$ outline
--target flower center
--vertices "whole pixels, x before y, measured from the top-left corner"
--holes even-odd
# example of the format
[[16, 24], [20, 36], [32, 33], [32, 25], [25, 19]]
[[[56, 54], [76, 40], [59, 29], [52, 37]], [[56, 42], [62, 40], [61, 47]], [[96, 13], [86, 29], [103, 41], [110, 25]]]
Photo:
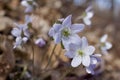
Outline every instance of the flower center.
[[81, 50], [79, 50], [77, 51], [80, 56], [83, 56], [84, 52]]
[[105, 45], [105, 43], [101, 43], [101, 47], [104, 47]]
[[24, 37], [24, 32], [22, 30], [21, 35], [21, 37]]
[[84, 17], [86, 17], [87, 13], [85, 12], [81, 15]]
[[68, 37], [70, 35], [70, 31], [66, 28], [67, 29], [63, 29], [62, 34], [63, 35], [66, 37]]

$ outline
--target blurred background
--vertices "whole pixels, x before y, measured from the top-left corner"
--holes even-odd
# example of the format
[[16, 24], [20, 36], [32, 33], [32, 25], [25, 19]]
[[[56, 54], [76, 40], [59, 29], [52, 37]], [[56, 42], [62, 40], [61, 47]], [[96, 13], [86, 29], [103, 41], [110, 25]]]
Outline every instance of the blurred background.
[[[33, 21], [32, 22], [32, 29], [30, 29], [31, 35], [31, 39], [34, 41], [29, 41], [21, 48], [13, 49], [13, 43], [15, 42], [15, 38], [11, 35], [11, 30], [15, 27], [14, 23], [24, 23], [25, 13], [24, 14], [25, 7], [21, 6], [20, 2], [23, 0], [0, 0], [0, 80], [120, 80], [120, 0], [36, 0], [34, 1], [38, 4], [37, 5], [32, 13], [30, 14]], [[67, 17], [68, 15], [72, 14], [72, 22], [75, 23], [83, 23], [83, 21], [81, 20], [77, 20], [78, 16], [79, 18], [88, 6], [92, 6], [93, 7], [94, 15], [92, 19], [91, 18], [92, 24], [91, 26], [86, 26], [86, 28], [83, 32], [79, 34], [81, 36], [79, 37], [85, 36], [87, 37], [89, 44], [93, 45], [96, 47], [96, 51], [94, 52], [102, 54], [98, 47], [97, 46], [100, 42], [101, 35], [108, 34], [108, 41], [112, 43], [113, 47], [108, 52], [110, 53], [107, 55], [102, 55], [102, 62], [98, 69], [101, 73], [94, 75], [87, 74], [83, 68], [81, 67], [76, 68], [71, 71], [69, 71], [70, 67], [70, 62], [72, 61], [65, 56], [64, 55], [64, 51], [59, 44], [56, 49], [47, 70], [43, 70], [46, 65], [50, 56], [50, 54], [54, 46], [54, 42], [49, 38], [48, 33], [49, 30], [52, 26], [58, 19]], [[42, 48], [38, 46], [34, 43], [37, 38], [38, 38], [41, 37], [46, 41], [46, 45]], [[34, 52], [34, 71], [32, 70], [33, 68], [33, 50]]]

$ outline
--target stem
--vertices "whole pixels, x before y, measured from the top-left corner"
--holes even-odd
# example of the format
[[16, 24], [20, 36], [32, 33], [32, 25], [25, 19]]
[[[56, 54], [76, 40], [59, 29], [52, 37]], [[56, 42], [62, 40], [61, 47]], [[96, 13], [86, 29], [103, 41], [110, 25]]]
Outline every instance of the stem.
[[[34, 48], [32, 44], [32, 49], [33, 57], [31, 58], [33, 58], [32, 62], [33, 66], [32, 65], [33, 71], [33, 77], [34, 75]], [[33, 43], [33, 40], [32, 41]]]
[[57, 45], [55, 44], [51, 53], [50, 57], [49, 57], [47, 65], [46, 64], [45, 68], [46, 70], [51, 61], [52, 57], [54, 53], [54, 51]]

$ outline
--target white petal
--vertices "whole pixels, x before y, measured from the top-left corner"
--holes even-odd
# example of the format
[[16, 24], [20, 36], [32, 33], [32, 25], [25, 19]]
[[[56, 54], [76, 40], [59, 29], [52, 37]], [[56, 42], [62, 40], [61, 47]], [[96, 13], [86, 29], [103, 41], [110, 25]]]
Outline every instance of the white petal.
[[85, 16], [89, 19], [93, 17], [93, 12], [91, 11], [89, 12], [87, 12], [87, 16]]
[[87, 67], [90, 65], [90, 56], [85, 56], [87, 55], [83, 56], [82, 57], [82, 64]]
[[87, 25], [91, 25], [91, 20], [89, 18], [85, 17], [86, 18], [83, 18], [84, 23]]
[[22, 39], [25, 44], [28, 40], [28, 39], [29, 38], [25, 37]]
[[71, 64], [72, 67], [78, 67], [81, 63], [82, 59], [81, 56], [75, 56], [72, 61]]
[[104, 43], [107, 39], [108, 35], [107, 34], [103, 35], [100, 39], [100, 42]]
[[17, 28], [13, 28], [13, 30], [11, 32], [12, 35], [16, 37], [21, 36], [21, 30], [20, 30]]
[[22, 38], [21, 37], [17, 37], [16, 39], [16, 43], [14, 44], [14, 48], [15, 48], [21, 45], [22, 42]]
[[112, 44], [110, 42], [106, 42], [105, 45], [106, 45], [106, 49], [108, 49], [112, 48]]
[[71, 25], [71, 19], [72, 15], [67, 16], [64, 20], [62, 24], [63, 26], [64, 27], [70, 27]]
[[77, 33], [82, 31], [84, 28], [84, 24], [73, 24], [71, 27], [71, 31], [72, 29], [73, 33]]
[[92, 55], [94, 53], [95, 49], [95, 47], [91, 46], [89, 46], [84, 49], [84, 53], [87, 55]]
[[86, 38], [87, 37], [82, 37], [82, 46], [81, 44], [82, 49], [83, 49], [88, 46], [88, 42]]
[[27, 1], [23, 0], [21, 3], [22, 6], [28, 7], [29, 5]]

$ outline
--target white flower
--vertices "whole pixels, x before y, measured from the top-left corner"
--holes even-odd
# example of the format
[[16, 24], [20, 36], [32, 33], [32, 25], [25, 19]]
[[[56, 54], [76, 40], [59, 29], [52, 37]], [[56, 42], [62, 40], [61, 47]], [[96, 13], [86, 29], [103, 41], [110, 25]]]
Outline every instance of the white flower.
[[108, 35], [106, 34], [104, 35], [100, 38], [101, 46], [100, 47], [103, 53], [104, 55], [104, 53], [108, 53], [107, 49], [108, 50], [112, 48], [112, 44], [111, 43], [107, 41]]
[[37, 5], [34, 1], [35, 0], [22, 0], [21, 5], [26, 7], [25, 11], [26, 13], [34, 11], [33, 10], [34, 6], [38, 6]]
[[52, 28], [51, 28], [49, 32], [49, 36], [53, 37], [54, 40], [56, 44], [60, 43], [62, 40], [62, 42], [64, 46], [64, 47], [68, 47], [68, 44], [71, 43], [75, 43], [80, 42], [80, 38], [77, 34], [77, 33], [82, 31], [84, 28], [84, 24], [73, 24], [71, 23], [71, 19], [72, 15], [69, 15], [69, 16], [65, 18], [62, 22], [62, 24], [55, 23]]
[[90, 26], [91, 24], [91, 18], [93, 17], [94, 13], [95, 12], [91, 11], [91, 7], [92, 9], [91, 5], [90, 7], [88, 7], [83, 15], [83, 21], [85, 24]]
[[78, 67], [81, 63], [86, 67], [88, 67], [89, 66], [91, 62], [90, 63], [91, 59], [90, 61], [90, 56], [94, 53], [95, 49], [93, 46], [89, 46], [87, 41], [85, 37], [83, 37], [81, 41], [81, 43], [75, 44], [70, 43], [72, 44], [70, 44], [68, 49], [67, 50], [66, 54], [65, 55], [70, 58], [73, 58], [71, 63], [72, 67]]
[[15, 25], [18, 27], [14, 28], [13, 29], [11, 32], [11, 33], [15, 38], [16, 36], [16, 43], [14, 44], [14, 48], [18, 47], [19, 46], [23, 43], [27, 43], [26, 42], [30, 36], [27, 25], [23, 24], [18, 25], [18, 24]]

